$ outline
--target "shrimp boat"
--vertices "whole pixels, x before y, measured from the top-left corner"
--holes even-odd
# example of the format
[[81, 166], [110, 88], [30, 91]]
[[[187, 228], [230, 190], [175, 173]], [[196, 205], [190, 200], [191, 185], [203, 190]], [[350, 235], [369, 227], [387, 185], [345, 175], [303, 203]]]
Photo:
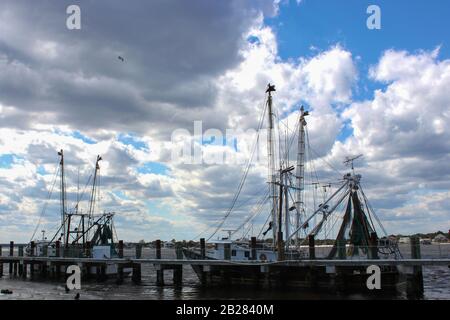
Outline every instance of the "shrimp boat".
[[[317, 289], [364, 292], [368, 291], [366, 284], [367, 277], [366, 268], [356, 262], [360, 260], [391, 259], [396, 260], [402, 258], [396, 242], [390, 239], [368, 200], [361, 185], [362, 175], [355, 173], [354, 162], [363, 156], [349, 157], [343, 162], [350, 168], [348, 173], [339, 172], [329, 164], [328, 170], [315, 170], [321, 160], [311, 147], [306, 119], [311, 114], [302, 106], [292, 134], [287, 129], [285, 136], [281, 137], [281, 125], [275, 123], [276, 115], [272, 95], [276, 90], [274, 85], [269, 84], [266, 91], [264, 107], [258, 130], [258, 137], [263, 128], [264, 117], [267, 121], [267, 157], [268, 183], [256, 205], [247, 212], [239, 211], [236, 205], [250, 167], [251, 155], [230, 208], [208, 239], [200, 238], [200, 248], [183, 248], [184, 255], [189, 259], [214, 260], [229, 260], [230, 264], [191, 265], [204, 286], [245, 286]], [[381, 292], [397, 292], [403, 278], [396, 265], [381, 267]], [[227, 219], [235, 212], [246, 217], [240, 226], [226, 230], [229, 235], [213, 238], [225, 224]], [[301, 264], [312, 260], [350, 260], [355, 262], [339, 266], [332, 264]], [[321, 174], [328, 177], [334, 175], [337, 181], [323, 182], [317, 177]], [[249, 233], [258, 222], [261, 229], [249, 239]], [[264, 212], [267, 217], [261, 217]]]
[[[79, 206], [83, 199], [84, 191], [80, 197], [77, 192], [77, 200], [73, 209], [68, 209], [67, 192], [65, 177], [65, 165], [64, 150], [59, 150], [58, 155], [60, 158], [58, 169], [55, 174], [53, 185], [48, 197], [49, 200], [59, 175], [60, 193], [60, 216], [61, 220], [56, 232], [48, 239], [45, 235], [45, 230], [42, 230], [42, 239], [38, 239], [31, 241], [25, 249], [25, 253], [30, 256], [46, 257], [87, 258], [105, 260], [119, 257], [116, 247], [116, 241], [117, 237], [114, 226], [113, 220], [114, 216], [114, 212], [95, 213], [99, 197], [100, 163], [103, 157], [97, 156], [94, 172], [90, 177], [86, 185], [85, 190], [90, 188], [90, 197], [88, 203], [88, 209], [87, 213], [83, 213]], [[116, 276], [118, 272], [117, 264], [106, 264], [106, 270], [103, 271], [106, 276]], [[86, 275], [95, 275], [98, 271], [96, 267], [88, 267], [86, 271]], [[124, 267], [123, 272], [124, 276], [129, 275], [133, 269]], [[38, 224], [32, 237], [33, 239], [39, 226]], [[93, 176], [92, 185], [88, 184]], [[42, 213], [44, 215], [46, 205]]]

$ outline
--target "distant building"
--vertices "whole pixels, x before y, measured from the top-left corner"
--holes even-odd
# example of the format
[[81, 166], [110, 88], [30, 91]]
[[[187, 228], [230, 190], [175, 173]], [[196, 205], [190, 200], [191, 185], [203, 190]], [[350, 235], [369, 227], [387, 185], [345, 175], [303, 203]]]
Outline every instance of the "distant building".
[[432, 239], [428, 238], [424, 238], [420, 239], [420, 244], [426, 245], [430, 245], [432, 243]]
[[163, 244], [164, 248], [173, 248], [175, 246], [174, 243], [170, 242], [164, 242]]
[[408, 237], [400, 237], [398, 243], [403, 244], [409, 244], [410, 242], [410, 238]]
[[438, 243], [446, 243], [448, 242], [448, 238], [444, 235], [442, 234], [438, 234], [433, 240], [433, 242]]

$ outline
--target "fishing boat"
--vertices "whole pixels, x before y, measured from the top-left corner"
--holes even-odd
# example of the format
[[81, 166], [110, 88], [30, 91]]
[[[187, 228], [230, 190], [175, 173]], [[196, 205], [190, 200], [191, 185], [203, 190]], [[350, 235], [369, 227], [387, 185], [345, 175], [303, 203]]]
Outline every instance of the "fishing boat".
[[[344, 162], [348, 168], [348, 172], [341, 172], [325, 161], [312, 148], [306, 119], [311, 114], [301, 105], [294, 130], [285, 129], [286, 133], [282, 137], [282, 124], [276, 122], [279, 117], [273, 103], [274, 85], [269, 84], [265, 93], [265, 100], [256, 140], [264, 128], [263, 124], [267, 118], [267, 157], [268, 183], [261, 197], [249, 212], [238, 211], [236, 204], [243, 189], [253, 155], [247, 164], [230, 208], [209, 237], [200, 239], [200, 247], [183, 248], [183, 253], [189, 259], [212, 260], [228, 260], [230, 264], [191, 265], [204, 286], [245, 286], [317, 289], [364, 292], [370, 291], [365, 283], [368, 277], [365, 266], [358, 264], [357, 260], [402, 259], [397, 243], [389, 238], [362, 188], [362, 177], [355, 169], [354, 164], [362, 155], [347, 157]], [[403, 278], [397, 266], [382, 266], [381, 271], [381, 292], [396, 292]], [[216, 235], [221, 232], [227, 221], [235, 212], [244, 217], [241, 225], [227, 230], [228, 234], [221, 237]], [[344, 266], [301, 263], [311, 261], [345, 260], [355, 261]], [[248, 237], [250, 231], [259, 220], [260, 231]], [[319, 175], [329, 180], [333, 173], [337, 180], [320, 181]], [[328, 170], [317, 169], [322, 161]]]
[[[59, 177], [60, 195], [60, 222], [56, 230], [49, 239], [45, 235], [45, 230], [42, 230], [42, 239], [34, 239], [39, 226], [39, 224], [33, 232], [32, 240], [25, 249], [25, 253], [29, 256], [47, 257], [86, 258], [105, 260], [120, 257], [116, 248], [117, 236], [114, 225], [114, 212], [109, 212], [97, 213], [98, 200], [100, 191], [99, 186], [101, 156], [97, 156], [93, 173], [86, 184], [85, 190], [81, 195], [77, 191], [77, 198], [74, 207], [68, 210], [67, 190], [65, 178], [65, 165], [64, 150], [58, 151], [59, 161], [59, 166], [53, 179], [52, 188], [47, 196], [50, 201], [57, 180]], [[106, 270], [102, 270], [105, 276], [114, 276], [118, 274], [118, 269], [116, 264], [106, 264]], [[84, 197], [85, 191], [89, 188], [90, 190], [87, 213], [83, 213], [80, 207]], [[95, 266], [90, 266], [85, 271], [87, 275], [99, 272]], [[125, 276], [131, 273], [131, 268], [123, 268], [123, 275]], [[41, 214], [45, 214], [46, 204]]]

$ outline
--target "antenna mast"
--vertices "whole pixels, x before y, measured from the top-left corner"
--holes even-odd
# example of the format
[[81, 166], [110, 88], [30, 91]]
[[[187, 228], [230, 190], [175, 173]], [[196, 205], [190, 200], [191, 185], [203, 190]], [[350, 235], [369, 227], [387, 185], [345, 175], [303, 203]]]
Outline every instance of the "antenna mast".
[[102, 159], [98, 154], [95, 166], [94, 177], [92, 187], [90, 202], [88, 216], [89, 221], [88, 222], [90, 228], [92, 221], [93, 223], [93, 218], [95, 202], [96, 189], [98, 174], [98, 172], [100, 168], [99, 163]]
[[360, 155], [352, 157], [346, 157], [346, 161], [345, 159], [344, 164], [352, 166], [351, 167], [352, 172], [354, 175], [354, 161], [364, 156], [362, 155], [364, 154], [360, 154]]
[[58, 154], [61, 159], [60, 158], [61, 176], [61, 196], [60, 194], [61, 200], [61, 220], [62, 232], [62, 236], [61, 238], [65, 240], [66, 228], [65, 224], [66, 210], [66, 192], [65, 185], [64, 164], [64, 153], [62, 149], [58, 152]]
[[275, 86], [269, 83], [267, 88], [266, 93], [268, 93], [268, 101], [267, 99], [268, 107], [268, 116], [269, 123], [268, 142], [268, 171], [269, 179], [270, 193], [272, 200], [272, 207], [271, 211], [272, 217], [273, 244], [275, 245], [277, 236], [277, 216], [278, 218], [277, 210], [278, 198], [275, 183], [276, 183], [275, 168], [274, 148], [273, 144], [274, 140], [274, 116], [272, 102], [272, 92], [276, 92]]
[[296, 173], [297, 185], [296, 200], [295, 204], [296, 208], [296, 216], [295, 223], [297, 231], [295, 235], [295, 242], [298, 247], [299, 244], [299, 229], [301, 221], [301, 215], [305, 213], [304, 198], [304, 183], [305, 181], [304, 177], [305, 165], [305, 128], [307, 124], [305, 117], [309, 115], [309, 112], [304, 110], [302, 105], [300, 110], [299, 127], [298, 145], [297, 166]]

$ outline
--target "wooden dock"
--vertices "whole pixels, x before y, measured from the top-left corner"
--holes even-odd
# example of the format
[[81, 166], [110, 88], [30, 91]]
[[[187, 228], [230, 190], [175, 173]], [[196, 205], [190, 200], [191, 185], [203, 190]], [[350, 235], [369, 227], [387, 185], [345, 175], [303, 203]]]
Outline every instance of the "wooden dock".
[[[251, 260], [244, 262], [229, 260], [195, 259], [186, 259], [183, 255], [182, 248], [176, 248], [176, 259], [163, 259], [161, 253], [161, 241], [156, 241], [155, 258], [142, 258], [142, 245], [136, 245], [134, 257], [124, 257], [123, 241], [120, 241], [117, 248], [118, 258], [102, 259], [71, 257], [63, 257], [64, 250], [58, 250], [57, 256], [34, 256], [33, 243], [30, 255], [24, 255], [24, 245], [14, 245], [14, 241], [9, 244], [8, 252], [2, 252], [2, 246], [0, 246], [0, 276], [3, 276], [5, 263], [9, 268], [9, 275], [26, 278], [29, 274], [31, 278], [36, 274], [42, 277], [67, 277], [66, 271], [68, 266], [73, 265], [80, 266], [82, 277], [93, 278], [101, 282], [107, 278], [106, 272], [107, 268], [112, 266], [118, 271], [114, 274], [120, 284], [124, 279], [124, 270], [128, 270], [134, 283], [141, 283], [143, 265], [153, 265], [156, 272], [156, 283], [159, 287], [164, 285], [164, 270], [171, 270], [173, 274], [173, 284], [177, 286], [183, 285], [183, 266], [189, 266], [200, 271], [205, 274], [205, 279], [214, 271], [221, 269], [226, 273], [230, 270], [250, 270], [257, 275], [258, 279], [267, 279], [269, 274], [276, 274], [283, 270], [295, 268], [299, 270], [321, 270], [322, 273], [339, 275], [344, 270], [354, 269], [365, 270], [364, 268], [373, 265], [381, 267], [396, 267], [409, 277], [416, 277], [420, 287], [422, 280], [422, 266], [450, 266], [450, 259], [420, 259], [420, 253], [415, 255], [415, 259], [368, 259], [364, 260], [348, 259], [333, 260], [316, 258], [300, 260], [288, 260], [273, 262], [266, 262]], [[205, 247], [199, 251], [205, 253]]]

